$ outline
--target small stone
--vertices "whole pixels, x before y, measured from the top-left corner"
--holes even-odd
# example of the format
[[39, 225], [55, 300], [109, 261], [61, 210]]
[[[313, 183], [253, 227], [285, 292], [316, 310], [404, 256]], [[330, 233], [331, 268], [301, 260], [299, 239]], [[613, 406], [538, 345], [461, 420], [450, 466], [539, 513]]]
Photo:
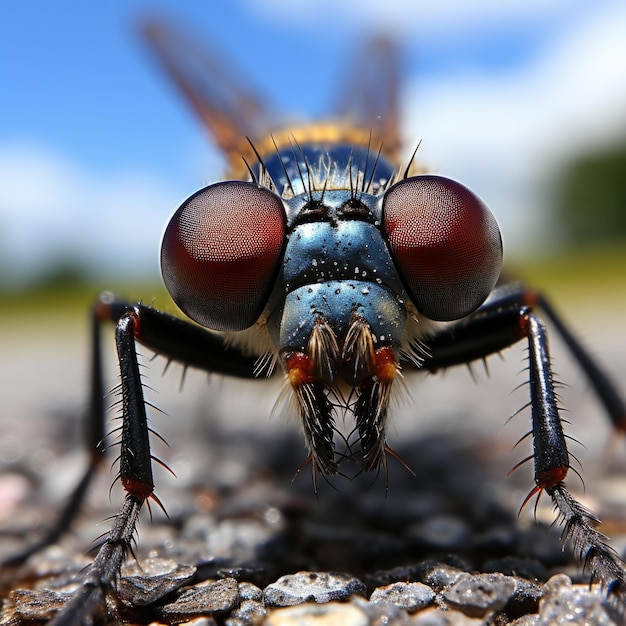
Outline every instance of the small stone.
[[444, 610], [433, 608], [429, 608], [411, 617], [410, 626], [484, 626], [485, 622], [482, 618], [471, 618], [459, 611], [453, 610]]
[[324, 604], [306, 604], [273, 610], [262, 626], [319, 626], [370, 626], [370, 620], [362, 609], [352, 604], [332, 602]]
[[3, 605], [0, 623], [4, 626], [35, 622], [45, 622], [51, 619], [65, 604], [72, 594], [46, 589], [36, 591], [30, 590], [16, 590], [11, 592]]
[[370, 602], [355, 596], [350, 601], [352, 604], [361, 608], [367, 616], [371, 626], [407, 626], [408, 622], [408, 614], [406, 610], [395, 605], [382, 602]]
[[262, 603], [256, 600], [242, 600], [239, 606], [232, 611], [230, 615], [225, 621], [225, 626], [255, 626], [261, 623], [267, 613], [267, 611]]
[[537, 613], [539, 602], [543, 595], [543, 590], [542, 586], [524, 578], [513, 576], [516, 586], [515, 591], [511, 597], [504, 610], [511, 619], [526, 614]]
[[544, 586], [544, 596], [539, 605], [539, 618], [536, 622], [536, 626], [568, 625], [572, 623], [572, 616], [576, 615], [576, 622], [582, 624], [592, 624], [596, 626], [617, 626], [618, 622], [611, 619], [604, 606], [605, 595], [597, 585], [590, 587], [586, 585], [572, 585], [571, 581], [568, 576], [561, 574], [550, 578]]
[[252, 600], [261, 602], [263, 598], [263, 591], [257, 586], [249, 582], [239, 582], [239, 591], [240, 597], [242, 601], [248, 600]]
[[448, 604], [471, 617], [483, 617], [488, 613], [498, 611], [505, 607], [516, 590], [516, 583], [513, 578], [500, 574], [487, 574], [468, 575], [460, 580], [451, 587], [443, 591], [442, 596]]
[[227, 578], [206, 584], [196, 586], [181, 593], [175, 601], [164, 606], [159, 611], [160, 615], [167, 620], [173, 621], [205, 615], [210, 616], [224, 614], [234, 609], [240, 603], [240, 599], [237, 581], [231, 578]]
[[511, 622], [510, 626], [537, 626], [539, 618], [539, 616], [535, 614], [530, 615], [525, 615]]
[[427, 561], [417, 566], [413, 571], [414, 579], [424, 583], [432, 587], [435, 591], [439, 591], [450, 586], [471, 575], [468, 572], [456, 567], [444, 563], [432, 562]]
[[121, 577], [118, 583], [118, 595], [120, 599], [130, 605], [141, 606], [146, 606], [154, 603], [161, 598], [184, 585], [195, 575], [196, 567], [180, 565], [171, 560], [156, 558], [145, 559], [141, 564], [135, 562], [129, 563], [123, 568]]
[[373, 591], [370, 598], [370, 602], [375, 603], [389, 603], [412, 612], [422, 609], [432, 602], [435, 597], [434, 591], [426, 585], [419, 583], [397, 582], [384, 587], [379, 587]]
[[283, 576], [267, 587], [264, 592], [264, 602], [266, 606], [274, 606], [281, 607], [292, 606], [308, 602], [325, 603], [337, 600], [344, 600], [354, 594], [365, 596], [366, 588], [363, 582], [356, 578], [347, 574], [332, 572], [314, 572], [302, 571], [295, 574]]

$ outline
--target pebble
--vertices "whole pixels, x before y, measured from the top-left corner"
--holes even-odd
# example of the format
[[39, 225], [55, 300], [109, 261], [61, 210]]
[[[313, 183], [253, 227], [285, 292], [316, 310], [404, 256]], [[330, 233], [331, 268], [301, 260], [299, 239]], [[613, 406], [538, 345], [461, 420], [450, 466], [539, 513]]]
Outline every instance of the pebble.
[[512, 617], [517, 617], [525, 614], [534, 613], [538, 610], [538, 606], [543, 594], [543, 590], [542, 586], [530, 580], [516, 576], [513, 576], [516, 586], [515, 591], [504, 609], [507, 614]]
[[3, 604], [0, 622], [3, 626], [12, 626], [39, 621], [43, 622], [49, 620], [60, 610], [70, 597], [68, 593], [50, 590], [35, 591], [31, 590], [16, 590], [11, 592]]
[[369, 618], [369, 622], [371, 626], [406, 626], [409, 618], [407, 611], [395, 605], [386, 603], [369, 602], [356, 596], [352, 596], [351, 603], [361, 608]]
[[472, 618], [467, 616], [460, 611], [435, 609], [433, 608], [421, 612], [412, 618], [409, 622], [410, 626], [485, 626], [485, 621], [481, 618]]
[[255, 626], [261, 623], [268, 613], [262, 602], [255, 600], [242, 600], [239, 606], [232, 611], [230, 615], [225, 621], [225, 626]]
[[196, 567], [179, 565], [174, 561], [168, 559], [151, 558], [143, 560], [140, 564], [134, 561], [129, 563], [123, 568], [121, 577], [118, 584], [117, 594], [120, 599], [130, 605], [146, 606], [154, 603], [168, 594], [179, 588], [192, 579], [196, 571]]
[[592, 624], [596, 626], [617, 626], [624, 621], [624, 615], [615, 617], [616, 621], [608, 614], [604, 600], [604, 593], [597, 585], [590, 587], [586, 585], [572, 585], [571, 578], [561, 573], [549, 579], [544, 586], [544, 597], [539, 606], [539, 618], [535, 621], [536, 626], [569, 626], [574, 623], [581, 624]]
[[435, 592], [429, 587], [421, 583], [397, 582], [390, 585], [379, 587], [373, 591], [370, 597], [370, 603], [388, 603], [412, 612], [422, 609], [435, 600]]
[[471, 617], [485, 617], [490, 613], [498, 612], [505, 607], [513, 595], [517, 586], [515, 580], [511, 577], [495, 573], [470, 575], [462, 578], [449, 588], [443, 591], [442, 596], [445, 601], [454, 608], [461, 611]]
[[199, 585], [182, 592], [174, 602], [165, 605], [158, 610], [159, 614], [165, 619], [171, 621], [179, 621], [184, 618], [200, 616], [212, 616], [227, 613], [239, 605], [240, 599], [237, 581], [231, 578], [225, 578], [217, 581]]
[[262, 626], [370, 626], [371, 622], [366, 612], [356, 605], [333, 602], [317, 605], [303, 605], [277, 609], [272, 612]]
[[431, 562], [427, 561], [420, 565], [416, 572], [418, 580], [432, 587], [437, 591], [454, 584], [469, 575], [466, 570], [445, 563]]
[[283, 576], [266, 588], [263, 595], [265, 606], [283, 607], [301, 604], [309, 602], [324, 603], [345, 599], [354, 594], [364, 596], [366, 592], [366, 587], [362, 581], [350, 575], [336, 572], [316, 572], [302, 571], [297, 573]]
[[242, 601], [249, 600], [257, 601], [262, 603], [263, 595], [263, 591], [257, 586], [249, 582], [240, 582], [239, 585], [239, 594]]

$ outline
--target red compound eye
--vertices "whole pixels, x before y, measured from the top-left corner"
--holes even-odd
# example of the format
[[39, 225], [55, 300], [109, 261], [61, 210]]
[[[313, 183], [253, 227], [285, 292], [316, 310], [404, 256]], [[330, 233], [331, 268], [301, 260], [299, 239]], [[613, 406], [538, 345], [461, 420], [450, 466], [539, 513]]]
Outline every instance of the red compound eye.
[[444, 321], [458, 319], [470, 313], [482, 304], [495, 285], [501, 269], [502, 251], [500, 232], [495, 218], [483, 202], [472, 192], [458, 182], [438, 176], [427, 175], [408, 178], [391, 187], [383, 200], [383, 222], [389, 245], [408, 292], [419, 311], [431, 319]]
[[183, 203], [169, 222], [163, 240], [161, 252], [161, 267], [165, 284], [176, 304], [193, 320], [214, 330], [225, 331], [243, 330], [253, 325], [263, 310], [273, 284], [285, 241], [286, 219], [282, 201], [273, 193], [252, 183], [240, 181], [216, 183], [201, 190]]

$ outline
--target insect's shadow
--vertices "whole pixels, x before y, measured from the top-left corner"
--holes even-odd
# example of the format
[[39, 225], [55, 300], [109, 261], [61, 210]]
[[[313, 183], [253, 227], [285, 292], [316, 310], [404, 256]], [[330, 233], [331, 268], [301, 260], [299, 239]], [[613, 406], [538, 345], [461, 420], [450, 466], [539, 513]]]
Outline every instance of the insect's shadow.
[[[562, 551], [558, 530], [533, 522], [529, 510], [518, 520], [519, 495], [527, 488], [506, 477], [506, 458], [494, 467], [495, 452], [485, 454], [488, 447], [462, 433], [416, 434], [394, 445], [394, 451], [408, 467], [389, 454], [386, 469], [377, 474], [359, 472], [357, 449], [342, 459], [339, 476], [313, 478], [311, 465], [303, 464], [306, 452], [298, 429], [227, 430], [208, 417], [206, 408], [198, 411], [187, 432], [165, 433], [171, 447], [163, 455], [176, 468], [176, 458], [185, 457], [192, 468], [187, 474], [174, 477], [165, 472], [156, 473], [157, 488], [171, 519], [158, 516], [151, 522], [145, 519], [140, 526], [141, 539], [137, 544], [138, 557], [155, 552], [205, 569], [202, 577], [212, 577], [219, 566], [257, 568], [254, 582], [267, 582], [285, 573], [302, 569], [350, 572], [367, 580], [376, 571], [433, 560], [446, 562], [481, 571], [502, 571], [542, 579], [571, 561], [571, 554]], [[268, 506], [279, 512], [282, 522], [279, 526], [268, 525], [266, 540], [249, 539], [252, 549], [205, 564], [201, 560], [213, 550], [216, 543], [201, 545], [197, 533], [219, 543], [221, 535], [218, 525], [225, 520], [244, 527], [252, 520], [263, 520]], [[93, 524], [95, 529], [111, 504], [104, 491], [101, 496], [91, 495], [99, 510], [78, 524]], [[151, 543], [151, 534], [168, 533], [173, 550]], [[211, 509], [199, 511], [197, 504], [206, 494], [210, 494]]]
[[[251, 453], [245, 461], [255, 466], [258, 478], [269, 486], [269, 504], [280, 510], [286, 522], [281, 541], [272, 543], [262, 560], [271, 562], [276, 574], [303, 569], [346, 571], [367, 577], [373, 571], [432, 559], [456, 563], [470, 569], [516, 573], [533, 578], [546, 578], [552, 568], [560, 568], [571, 561], [571, 554], [562, 550], [558, 530], [533, 522], [532, 512], [525, 512], [521, 524], [517, 509], [519, 503], [509, 492], [521, 493], [500, 465], [495, 469], [492, 461], [486, 460], [480, 445], [453, 434], [416, 436], [393, 448], [414, 474], [398, 460], [389, 456], [386, 470], [376, 474], [360, 472], [354, 460], [345, 458], [340, 466], [343, 475], [326, 478], [312, 475], [310, 466], [301, 467], [304, 454], [302, 439], [298, 432], [270, 436], [245, 434], [245, 444]], [[211, 441], [223, 449], [239, 439], [239, 435], [222, 436], [212, 428]], [[230, 509], [234, 498], [239, 512], [246, 507], [234, 490], [227, 498]]]

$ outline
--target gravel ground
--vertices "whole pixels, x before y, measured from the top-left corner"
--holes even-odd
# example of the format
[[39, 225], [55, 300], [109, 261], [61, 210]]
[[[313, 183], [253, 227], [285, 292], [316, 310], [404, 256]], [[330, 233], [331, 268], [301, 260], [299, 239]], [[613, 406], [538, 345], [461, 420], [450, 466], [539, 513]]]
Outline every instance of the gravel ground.
[[[129, 562], [116, 596], [110, 598], [107, 623], [177, 623], [245, 625], [330, 624], [610, 624], [619, 622], [597, 589], [590, 589], [568, 550], [562, 551], [548, 499], [541, 500], [535, 523], [530, 506], [518, 516], [518, 508], [533, 483], [527, 466], [507, 477], [508, 470], [531, 451], [528, 442], [511, 452], [515, 442], [529, 428], [527, 411], [504, 426], [505, 419], [526, 401], [524, 389], [511, 393], [523, 380], [523, 349], [514, 348], [490, 360], [490, 377], [475, 367], [476, 383], [463, 367], [440, 377], [406, 376], [407, 397], [397, 406], [389, 434], [390, 444], [415, 471], [416, 477], [391, 459], [388, 478], [360, 475], [349, 463], [341, 468], [350, 477], [318, 482], [315, 495], [308, 470], [293, 478], [306, 453], [296, 426], [271, 412], [280, 389], [280, 382], [232, 382], [189, 372], [180, 393], [180, 370], [174, 366], [161, 378], [162, 362], [146, 360], [150, 398], [166, 415], [153, 412], [153, 426], [171, 444], [169, 449], [155, 442], [155, 454], [170, 464], [177, 477], [157, 470], [157, 490], [169, 513], [170, 521], [153, 506], [153, 520], [143, 513], [135, 552], [140, 563]], [[42, 331], [25, 316], [17, 324], [2, 324], [3, 357], [0, 366], [4, 394], [0, 436], [0, 556], [9, 554], [44, 529], [80, 474], [86, 458], [80, 446], [80, 414], [85, 392], [86, 326], [57, 321]], [[111, 474], [99, 475], [84, 511], [63, 541], [31, 559], [20, 571], [3, 572], [4, 602], [1, 624], [40, 623], [53, 613], [76, 583], [74, 577], [89, 561], [85, 554], [121, 502], [117, 487], [109, 494]], [[610, 430], [582, 377], [553, 338], [558, 377], [571, 386], [562, 393], [572, 436], [586, 445], [571, 447], [583, 464], [586, 490], [575, 477], [569, 480], [571, 490], [602, 517], [613, 544], [622, 554], [626, 545], [626, 464], [622, 442], [607, 451]], [[615, 342], [614, 325], [590, 324], [593, 350], [616, 372], [625, 371], [624, 342]], [[109, 351], [110, 387], [115, 384], [114, 354]]]

